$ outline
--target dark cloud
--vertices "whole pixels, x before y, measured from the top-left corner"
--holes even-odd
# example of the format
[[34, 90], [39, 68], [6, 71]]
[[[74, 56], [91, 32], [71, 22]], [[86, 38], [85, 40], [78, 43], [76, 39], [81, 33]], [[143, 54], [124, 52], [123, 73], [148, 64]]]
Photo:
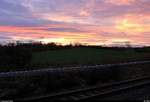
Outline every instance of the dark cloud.
[[0, 39], [3, 40], [11, 40], [13, 38], [6, 36], [0, 36]]
[[77, 28], [49, 28], [45, 29], [41, 29], [44, 30], [50, 31], [63, 32], [74, 32], [78, 33], [79, 31], [79, 33], [83, 32], [87, 32], [85, 31], [80, 30]]

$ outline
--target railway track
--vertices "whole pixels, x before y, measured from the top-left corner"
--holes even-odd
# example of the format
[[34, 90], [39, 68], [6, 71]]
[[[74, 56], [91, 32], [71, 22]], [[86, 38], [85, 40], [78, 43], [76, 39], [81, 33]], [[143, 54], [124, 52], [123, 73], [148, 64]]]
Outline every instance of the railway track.
[[[38, 89], [31, 87], [32, 91], [31, 90], [27, 91], [31, 95], [26, 94], [22, 92], [22, 88], [21, 90], [18, 88], [11, 90], [2, 91], [4, 90], [0, 91], [0, 98], [6, 97], [10, 95], [15, 96], [17, 95], [18, 96], [14, 99], [17, 100], [25, 101], [32, 100], [30, 101], [35, 100], [82, 100], [91, 99], [95, 97], [105, 96], [109, 94], [112, 94], [116, 92], [127, 90], [133, 88], [142, 86], [148, 84], [150, 84], [150, 76], [147, 76], [145, 77], [134, 79], [123, 81], [117, 82], [110, 84], [105, 84], [98, 86], [94, 86], [80, 89], [70, 90], [53, 94], [47, 93], [46, 95], [46, 93], [42, 95], [36, 95], [35, 96], [34, 91]], [[2, 72], [0, 73], [0, 77], [1, 79], [5, 78], [22, 77], [24, 78], [29, 77], [43, 75], [46, 73], [52, 74], [57, 73], [57, 74], [62, 73], [67, 71], [71, 72], [78, 71], [83, 71], [83, 72], [87, 71], [87, 72], [93, 69], [97, 71], [97, 70], [100, 71], [104, 70], [106, 68], [118, 66], [126, 66], [131, 65], [146, 64], [150, 63], [150, 60], [146, 61], [139, 61], [123, 63], [115, 64], [107, 64], [103, 65], [87, 66], [74, 67], [64, 68], [52, 68], [37, 70], [25, 71], [7, 72]], [[11, 82], [10, 85], [11, 86], [7, 85], [8, 87], [12, 86], [15, 86], [15, 83], [14, 84], [14, 85]], [[18, 83], [16, 84], [17, 86], [18, 84]], [[5, 87], [5, 82], [4, 85]], [[24, 88], [23, 89], [24, 91]]]
[[121, 66], [119, 67], [124, 66], [133, 65], [146, 64], [150, 63], [150, 60], [145, 60], [147, 61], [141, 61], [127, 62], [115, 64], [104, 64], [96, 65], [86, 66], [70, 67], [54, 68], [46, 68], [48, 69], [42, 68], [38, 70], [30, 70], [22, 71], [6, 72], [0, 72], [0, 78], [11, 77], [16, 77], [31, 76], [36, 76], [40, 75], [44, 73], [58, 73], [68, 71], [66, 72], [71, 71], [80, 71], [78, 70], [83, 71], [87, 71], [93, 69], [97, 70], [98, 69], [111, 67], [116, 66]]
[[99, 86], [95, 86], [82, 89], [70, 90], [71, 91], [62, 92], [55, 94], [50, 94], [38, 96], [36, 96], [25, 98], [16, 99], [16, 100], [21, 101], [34, 101], [38, 100], [39, 101], [48, 100], [52, 101], [50, 100], [83, 100], [94, 99], [96, 97], [106, 97], [107, 95], [114, 94], [117, 92], [119, 92], [124, 91], [129, 89], [141, 87], [145, 85], [150, 84], [150, 76], [145, 76], [145, 77], [134, 79], [128, 80], [117, 82], [110, 84], [106, 84]]

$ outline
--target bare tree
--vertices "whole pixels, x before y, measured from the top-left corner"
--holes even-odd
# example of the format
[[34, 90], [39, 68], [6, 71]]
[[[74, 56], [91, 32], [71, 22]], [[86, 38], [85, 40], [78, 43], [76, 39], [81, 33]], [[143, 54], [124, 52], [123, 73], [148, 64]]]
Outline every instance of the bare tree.
[[126, 47], [129, 48], [133, 47], [131, 46], [131, 42], [129, 41], [125, 41], [127, 42], [124, 42]]

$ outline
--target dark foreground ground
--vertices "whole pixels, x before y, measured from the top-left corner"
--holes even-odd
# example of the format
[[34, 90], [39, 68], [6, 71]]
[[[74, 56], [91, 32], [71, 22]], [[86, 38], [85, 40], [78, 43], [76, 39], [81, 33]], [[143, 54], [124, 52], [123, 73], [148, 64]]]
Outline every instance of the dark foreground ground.
[[132, 89], [125, 91], [122, 92], [114, 95], [106, 96], [108, 97], [98, 98], [98, 97], [93, 100], [103, 100], [107, 101], [114, 100], [114, 101], [119, 100], [150, 100], [150, 85], [144, 85], [146, 86], [139, 87], [135, 89]]
[[[0, 52], [0, 71], [2, 72], [7, 71], [26, 70], [41, 69], [55, 67], [61, 68], [65, 66], [71, 66], [90, 65], [101, 64], [126, 62], [150, 60], [150, 48], [113, 48], [91, 47], [80, 46], [76, 47], [67, 47], [50, 49], [52, 48], [45, 48], [47, 49], [35, 48], [27, 46], [20, 46], [18, 47], [10, 47], [5, 49], [1, 48]], [[149, 75], [150, 71], [149, 66], [150, 68], [150, 63], [142, 64], [126, 66], [121, 67], [117, 66], [106, 68], [100, 68], [96, 69], [92, 68], [89, 70], [70, 71], [62, 72], [61, 70], [56, 73], [43, 73], [39, 75], [35, 76], [24, 76], [22, 75], [18, 77], [10, 77], [6, 78], [0, 77], [0, 89], [9, 89], [21, 90], [22, 93], [29, 93], [33, 90], [40, 89], [36, 92], [41, 94], [49, 92], [56, 92], [65, 89], [77, 87], [94, 85], [101, 84], [118, 81], [126, 80], [144, 76]], [[112, 100], [119, 99], [142, 99], [142, 100], [148, 98], [150, 94], [150, 87], [145, 86], [138, 89], [126, 92], [106, 98], [105, 97], [102, 99], [108, 99]]]

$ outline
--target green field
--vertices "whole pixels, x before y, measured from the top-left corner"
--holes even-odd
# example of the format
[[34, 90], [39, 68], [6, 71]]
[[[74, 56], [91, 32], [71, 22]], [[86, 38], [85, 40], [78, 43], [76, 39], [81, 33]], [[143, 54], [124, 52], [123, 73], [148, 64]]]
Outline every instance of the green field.
[[141, 60], [150, 59], [150, 53], [146, 52], [138, 52], [133, 49], [117, 50], [112, 49], [90, 48], [70, 48], [70, 49], [52, 50], [48, 51], [40, 52], [33, 53], [32, 61], [30, 66], [36, 67], [40, 67], [57, 66], [65, 66], [85, 65], [99, 64], [112, 63], [124, 62], [131, 61]]

